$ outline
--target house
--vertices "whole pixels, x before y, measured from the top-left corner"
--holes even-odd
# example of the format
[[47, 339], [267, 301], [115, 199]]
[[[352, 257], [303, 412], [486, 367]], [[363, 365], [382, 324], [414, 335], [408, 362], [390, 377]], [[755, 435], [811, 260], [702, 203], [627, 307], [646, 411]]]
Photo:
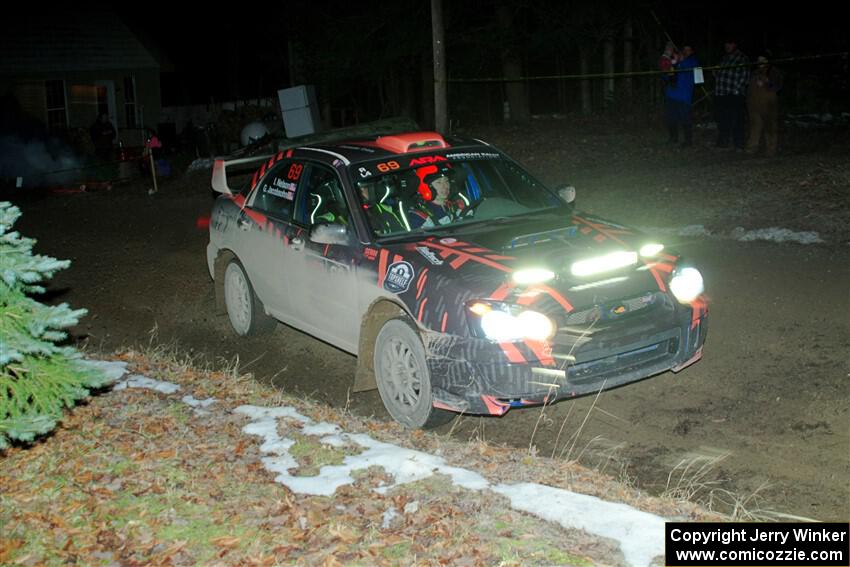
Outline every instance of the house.
[[79, 128], [88, 129], [100, 113], [106, 112], [119, 133], [116, 141], [122, 141], [127, 145], [139, 145], [144, 138], [145, 126], [156, 127], [161, 113], [160, 63], [117, 14], [111, 11], [45, 7], [39, 12], [22, 16], [6, 17], [0, 25], [0, 95], [12, 94], [25, 112], [43, 123], [50, 131], [59, 132]]

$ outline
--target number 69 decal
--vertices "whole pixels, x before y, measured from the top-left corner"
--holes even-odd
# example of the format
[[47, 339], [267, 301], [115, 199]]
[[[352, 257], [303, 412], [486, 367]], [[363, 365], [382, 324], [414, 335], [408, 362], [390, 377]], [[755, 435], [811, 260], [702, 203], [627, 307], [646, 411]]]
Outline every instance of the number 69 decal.
[[376, 166], [379, 172], [385, 173], [394, 170], [400, 169], [400, 165], [395, 161], [389, 161], [387, 162], [379, 164]]
[[299, 179], [303, 169], [303, 164], [293, 163], [290, 168], [287, 174], [287, 178], [292, 181], [296, 181]]

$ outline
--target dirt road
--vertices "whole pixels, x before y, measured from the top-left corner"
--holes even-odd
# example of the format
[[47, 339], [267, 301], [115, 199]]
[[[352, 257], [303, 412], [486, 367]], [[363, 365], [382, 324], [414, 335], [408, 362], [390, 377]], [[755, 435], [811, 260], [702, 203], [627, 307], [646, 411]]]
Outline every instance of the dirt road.
[[[706, 239], [669, 241], [704, 270], [711, 299], [711, 320], [704, 360], [679, 374], [667, 373], [631, 386], [544, 409], [511, 410], [504, 418], [465, 418], [441, 430], [462, 438], [478, 436], [494, 442], [580, 460], [649, 490], [698, 499], [726, 512], [737, 506], [754, 513], [771, 511], [825, 520], [846, 520], [849, 516], [850, 383], [848, 379], [850, 248], [842, 239], [844, 223], [832, 221], [837, 240], [814, 246]], [[260, 378], [337, 406], [350, 404], [358, 413], [387, 418], [376, 392], [349, 396], [356, 359], [297, 331], [280, 326], [269, 339], [236, 340], [224, 318], [213, 316], [213, 291], [204, 260], [206, 232], [196, 227], [196, 218], [208, 214], [211, 201], [205, 176], [168, 181], [157, 196], [147, 196], [144, 186], [117, 187], [109, 192], [56, 196], [19, 202], [25, 214], [15, 228], [39, 241], [36, 251], [74, 262], [52, 280], [48, 299], [90, 309], [89, 314], [73, 332], [76, 338], [104, 351], [148, 341], [153, 329], [159, 342], [177, 341], [185, 351], [212, 360], [237, 358]], [[646, 226], [681, 226], [702, 207], [717, 224], [726, 219], [737, 223], [756, 218], [769, 227], [775, 221], [798, 230], [822, 221], [831, 208], [843, 210], [837, 192], [846, 191], [840, 166], [818, 169], [783, 158], [782, 164], [693, 157], [691, 167], [678, 163], [663, 171], [645, 158], [657, 150], [647, 147], [626, 175], [597, 168], [606, 190], [591, 187], [591, 173], [580, 186], [579, 203], [602, 215], [606, 206], [626, 203], [610, 218]], [[805, 189], [807, 198], [788, 204], [755, 191], [762, 185], [775, 193], [782, 184], [770, 180], [771, 171]], [[728, 200], [753, 193], [749, 201], [722, 207], [709, 197], [718, 193]], [[676, 192], [691, 187], [701, 198], [676, 201]], [[558, 169], [539, 162], [532, 165], [558, 179]], [[631, 198], [637, 175], [646, 192]], [[783, 221], [762, 215], [768, 202]], [[745, 172], [750, 182], [745, 193], [738, 183]], [[692, 207], [675, 219], [667, 212]]]
[[[532, 444], [542, 454], [575, 457], [656, 493], [666, 492], [709, 501], [723, 510], [738, 504], [753, 512], [768, 510], [827, 520], [848, 518], [848, 423], [848, 282], [850, 278], [850, 251], [843, 247], [786, 245], [704, 240], [680, 242], [678, 248], [704, 269], [712, 302], [710, 331], [704, 361], [677, 375], [669, 373], [600, 395], [541, 409], [513, 410], [502, 418], [463, 418], [452, 432], [460, 438], [478, 436], [525, 451]], [[56, 275], [51, 286], [50, 299], [89, 309], [90, 313], [73, 332], [99, 351], [145, 342], [154, 328], [159, 342], [178, 341], [183, 349], [210, 359], [236, 357], [260, 378], [338, 406], [348, 403], [359, 413], [387, 419], [376, 392], [349, 396], [356, 359], [297, 331], [280, 326], [270, 339], [235, 340], [224, 318], [213, 316], [213, 292], [204, 261], [205, 232], [194, 227], [197, 217], [207, 213], [211, 198], [205, 191], [173, 198], [115, 191], [108, 193], [62, 196], [21, 203], [24, 215], [16, 228], [39, 241], [37, 252], [72, 260], [72, 267]]]

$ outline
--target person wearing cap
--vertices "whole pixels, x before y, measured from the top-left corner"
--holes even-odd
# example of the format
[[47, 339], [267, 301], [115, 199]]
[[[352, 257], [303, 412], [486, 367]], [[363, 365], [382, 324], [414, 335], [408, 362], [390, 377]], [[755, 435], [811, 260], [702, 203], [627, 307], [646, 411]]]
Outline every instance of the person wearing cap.
[[778, 92], [782, 89], [783, 79], [782, 73], [771, 65], [766, 55], [760, 55], [757, 59], [758, 66], [753, 70], [750, 80], [747, 98], [747, 105], [750, 122], [750, 129], [746, 152], [753, 155], [758, 152], [763, 138], [766, 156], [775, 156], [777, 149], [778, 114]]
[[719, 64], [720, 69], [715, 73], [715, 108], [718, 131], [716, 146], [720, 148], [727, 148], [731, 140], [736, 149], [743, 151], [745, 142], [746, 98], [750, 72], [748, 58], [738, 47], [737, 40], [729, 38], [724, 45], [725, 53]]
[[451, 199], [451, 182], [447, 171], [439, 170], [425, 175], [422, 180], [427, 189], [422, 195], [422, 199], [411, 210], [408, 218], [412, 228], [424, 227], [426, 228], [451, 223], [459, 216], [467, 204], [462, 195], [457, 199]]

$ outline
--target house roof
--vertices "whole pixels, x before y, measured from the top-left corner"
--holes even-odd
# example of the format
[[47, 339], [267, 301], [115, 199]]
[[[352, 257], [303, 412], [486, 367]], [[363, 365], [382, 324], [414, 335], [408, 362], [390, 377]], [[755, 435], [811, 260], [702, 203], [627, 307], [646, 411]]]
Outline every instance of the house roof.
[[105, 10], [94, 11], [44, 8], [42, 13], [6, 18], [0, 26], [0, 74], [51, 73], [129, 69], [160, 68], [159, 63], [115, 13]]

